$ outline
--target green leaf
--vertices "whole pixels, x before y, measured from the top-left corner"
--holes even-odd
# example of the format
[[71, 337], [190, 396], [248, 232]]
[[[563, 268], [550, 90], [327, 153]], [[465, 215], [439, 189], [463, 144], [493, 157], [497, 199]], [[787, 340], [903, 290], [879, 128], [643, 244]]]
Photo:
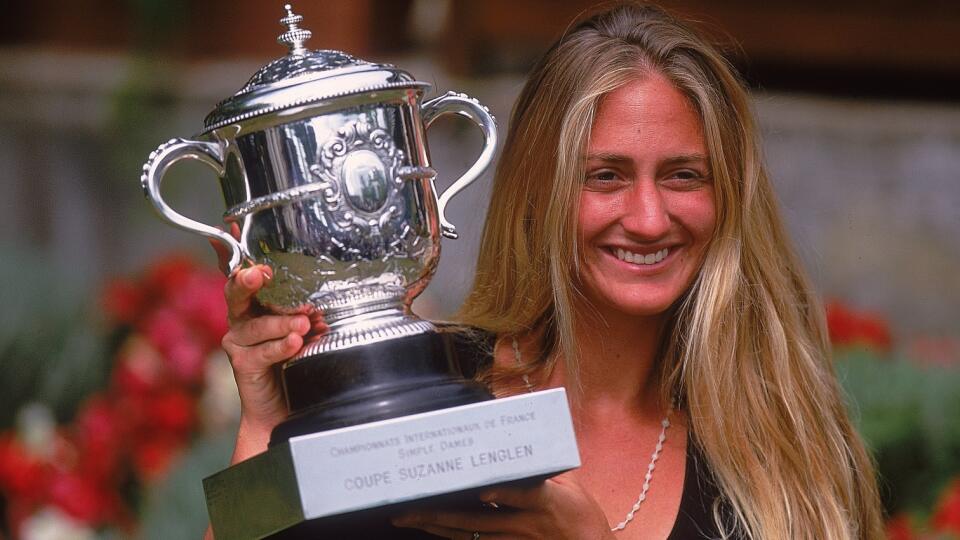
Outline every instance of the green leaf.
[[227, 467], [235, 439], [232, 433], [228, 432], [209, 438], [199, 439], [181, 459], [173, 471], [165, 479], [163, 483], [155, 487], [148, 495], [145, 503], [140, 537], [145, 540], [164, 540], [174, 538], [201, 538], [208, 525], [208, 518], [201, 479]]

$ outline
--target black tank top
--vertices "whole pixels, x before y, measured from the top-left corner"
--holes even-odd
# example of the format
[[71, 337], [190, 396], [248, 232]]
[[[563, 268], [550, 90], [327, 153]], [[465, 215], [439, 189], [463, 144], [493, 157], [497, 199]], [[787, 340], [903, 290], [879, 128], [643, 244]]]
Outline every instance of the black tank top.
[[[718, 506], [726, 528], [730, 530], [731, 514], [720, 493], [715, 480], [705, 460], [692, 440], [687, 446], [684, 482], [680, 505], [675, 523], [667, 540], [694, 540], [723, 538], [713, 518], [714, 506]], [[496, 336], [476, 330], [465, 333], [456, 334], [454, 342], [461, 371], [465, 378], [472, 378], [492, 364]], [[738, 540], [744, 537], [734, 530], [727, 539]], [[639, 522], [629, 526], [643, 526]]]

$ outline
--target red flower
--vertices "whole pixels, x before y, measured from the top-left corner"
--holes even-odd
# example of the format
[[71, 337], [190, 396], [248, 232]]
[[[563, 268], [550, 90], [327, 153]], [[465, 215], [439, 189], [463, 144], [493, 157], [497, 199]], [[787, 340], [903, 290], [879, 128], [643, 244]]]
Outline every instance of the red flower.
[[138, 476], [148, 482], [154, 481], [162, 476], [169, 468], [175, 457], [184, 446], [183, 441], [173, 437], [158, 435], [136, 442], [133, 451], [133, 463]]
[[115, 365], [112, 377], [112, 383], [115, 390], [122, 394], [141, 395], [148, 393], [163, 384], [166, 370], [165, 360], [153, 346], [141, 337], [134, 335], [125, 342], [118, 353], [118, 359]]
[[914, 540], [917, 538], [913, 530], [909, 516], [907, 514], [901, 513], [891, 518], [886, 524], [886, 536], [888, 540]]
[[179, 380], [188, 383], [197, 383], [201, 381], [205, 372], [205, 365], [207, 357], [206, 350], [195, 339], [178, 341], [170, 343], [163, 352], [167, 358], [167, 366], [172, 375]]
[[941, 532], [949, 532], [960, 536], [960, 477], [956, 477], [948, 486], [941, 497], [931, 520], [934, 530]]
[[890, 350], [892, 341], [889, 325], [879, 316], [870, 312], [856, 311], [835, 300], [827, 304], [827, 323], [831, 341], [838, 346], [860, 345], [886, 352]]
[[76, 519], [84, 523], [92, 525], [100, 525], [115, 521], [120, 513], [121, 505], [117, 494], [112, 491], [110, 485], [101, 485], [91, 478], [85, 477], [74, 471], [56, 471], [52, 476], [49, 493], [49, 501]]
[[118, 279], [107, 285], [103, 294], [102, 303], [107, 315], [116, 322], [122, 324], [133, 324], [139, 317], [145, 306], [146, 296], [143, 289], [136, 284], [128, 280]]
[[7, 434], [0, 438], [0, 488], [12, 499], [17, 499], [32, 504], [42, 501], [45, 492], [50, 471], [50, 466], [36, 456], [31, 455], [23, 445], [11, 435]]
[[191, 393], [180, 388], [170, 386], [142, 396], [125, 396], [124, 407], [129, 413], [135, 435], [127, 442], [131, 462], [135, 472], [139, 477], [147, 481], [152, 481], [166, 472], [174, 457], [186, 444], [197, 422], [197, 400]]
[[190, 277], [181, 289], [172, 296], [171, 305], [191, 322], [197, 336], [206, 348], [219, 347], [221, 339], [228, 329], [226, 304], [223, 295], [223, 288], [226, 281], [224, 277], [217, 273], [198, 273]]
[[121, 464], [124, 441], [128, 435], [122, 416], [115, 408], [114, 402], [104, 395], [95, 395], [84, 404], [74, 422], [74, 432], [78, 454], [77, 461], [77, 468], [85, 476], [104, 482], [116, 480]]
[[196, 399], [185, 391], [175, 388], [170, 388], [151, 397], [146, 403], [145, 427], [152, 432], [163, 431], [178, 435], [186, 435], [195, 424], [196, 416]]
[[188, 324], [188, 320], [180, 313], [170, 307], [163, 307], [154, 312], [145, 323], [143, 330], [148, 340], [164, 358], [166, 368], [173, 375], [182, 381], [191, 382], [198, 382], [203, 376], [206, 353]]
[[147, 271], [144, 284], [153, 295], [162, 298], [168, 297], [176, 293], [197, 270], [197, 266], [190, 256], [182, 254], [174, 254], [154, 263]]

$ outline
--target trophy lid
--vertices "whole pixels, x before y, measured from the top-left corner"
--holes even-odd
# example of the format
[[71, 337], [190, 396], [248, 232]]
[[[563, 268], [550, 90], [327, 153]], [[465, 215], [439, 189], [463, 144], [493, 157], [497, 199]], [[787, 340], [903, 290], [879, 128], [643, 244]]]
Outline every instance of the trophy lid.
[[304, 44], [311, 36], [311, 31], [299, 27], [304, 17], [293, 13], [291, 5], [284, 6], [287, 15], [279, 20], [288, 29], [277, 38], [277, 42], [290, 48], [288, 54], [261, 67], [236, 94], [220, 102], [204, 121], [204, 133], [238, 122], [286, 109], [355, 94], [395, 88], [407, 88], [424, 89], [430, 87], [428, 83], [416, 81], [411, 74], [392, 65], [371, 63], [337, 50], [308, 50]]

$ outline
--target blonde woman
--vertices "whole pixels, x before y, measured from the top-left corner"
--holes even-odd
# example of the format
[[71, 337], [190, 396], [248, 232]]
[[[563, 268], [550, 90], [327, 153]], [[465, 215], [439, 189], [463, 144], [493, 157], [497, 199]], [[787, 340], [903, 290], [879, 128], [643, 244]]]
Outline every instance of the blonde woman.
[[[493, 489], [480, 497], [495, 507], [471, 512], [423, 512], [395, 517], [394, 525], [453, 539], [573, 538], [580, 539], [746, 538], [759, 539], [845, 539], [882, 537], [881, 515], [872, 465], [849, 421], [832, 369], [820, 306], [789, 245], [765, 169], [745, 90], [722, 56], [697, 33], [657, 8], [626, 3], [592, 16], [573, 26], [538, 64], [518, 99], [498, 168], [474, 284], [459, 321], [492, 342], [492, 361], [482, 375], [500, 396], [560, 386], [568, 389], [583, 467], [528, 489]], [[250, 298], [265, 278], [257, 268], [240, 272], [226, 288], [234, 325], [223, 342], [232, 359], [244, 405], [235, 461], [264, 450], [271, 428], [287, 414], [269, 366], [297, 352], [310, 325], [306, 317], [250, 317]]]

